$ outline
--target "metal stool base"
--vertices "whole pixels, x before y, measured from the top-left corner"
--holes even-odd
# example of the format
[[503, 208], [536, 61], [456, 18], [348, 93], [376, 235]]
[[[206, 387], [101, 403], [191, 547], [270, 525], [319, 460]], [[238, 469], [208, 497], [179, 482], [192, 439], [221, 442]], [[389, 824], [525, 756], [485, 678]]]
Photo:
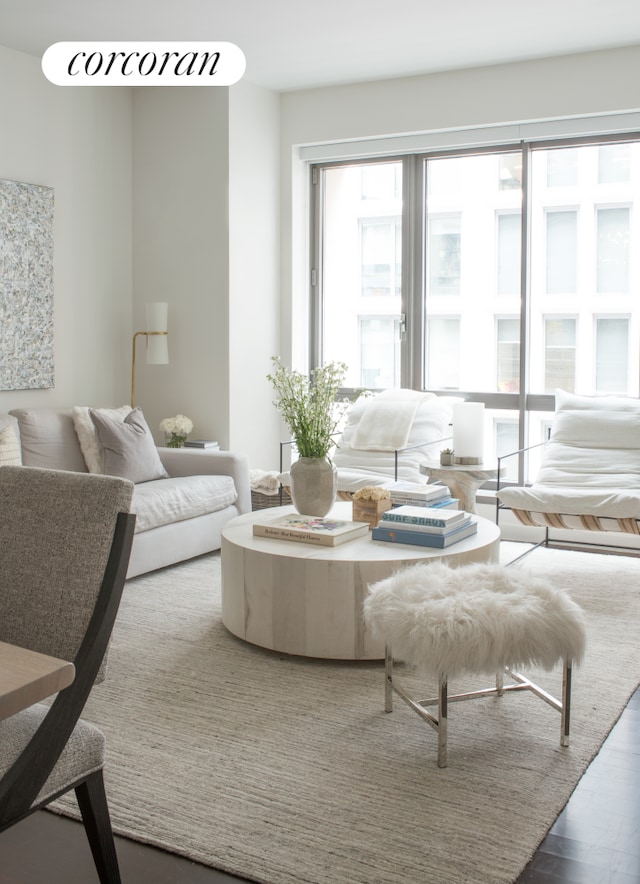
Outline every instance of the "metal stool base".
[[[391, 648], [388, 644], [385, 649], [385, 712], [391, 712], [393, 708], [393, 692], [397, 693], [419, 716], [436, 730], [438, 737], [437, 765], [442, 768], [447, 766], [448, 703], [479, 698], [493, 695], [500, 696], [511, 692], [529, 690], [561, 714], [561, 726], [560, 745], [566, 748], [569, 744], [571, 682], [572, 672], [572, 661], [567, 658], [563, 660], [562, 699], [557, 699], [529, 679], [505, 666], [503, 671], [496, 674], [496, 687], [480, 689], [475, 691], [449, 695], [447, 677], [443, 676], [439, 681], [438, 696], [423, 700], [415, 700], [411, 698], [394, 677], [393, 666], [393, 657]], [[505, 672], [515, 683], [505, 685], [504, 680]], [[437, 716], [430, 712], [427, 707], [438, 706]]]

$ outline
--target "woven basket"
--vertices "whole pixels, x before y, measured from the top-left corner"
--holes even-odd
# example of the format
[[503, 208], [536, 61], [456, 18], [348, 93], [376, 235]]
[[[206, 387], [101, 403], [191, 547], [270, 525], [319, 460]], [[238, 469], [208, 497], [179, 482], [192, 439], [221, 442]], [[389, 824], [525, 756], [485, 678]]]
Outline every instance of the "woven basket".
[[267, 508], [282, 506], [292, 504], [292, 500], [288, 489], [283, 487], [280, 492], [272, 495], [268, 495], [252, 490], [251, 492], [252, 510], [255, 511]]

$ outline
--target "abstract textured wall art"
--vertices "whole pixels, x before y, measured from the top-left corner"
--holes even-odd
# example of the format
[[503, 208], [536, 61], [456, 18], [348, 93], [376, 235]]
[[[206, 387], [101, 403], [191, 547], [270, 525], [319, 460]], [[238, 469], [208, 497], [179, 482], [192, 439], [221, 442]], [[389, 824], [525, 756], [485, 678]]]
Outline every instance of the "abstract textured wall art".
[[0, 390], [40, 389], [54, 387], [53, 330], [53, 232], [54, 198], [53, 188], [0, 179]]

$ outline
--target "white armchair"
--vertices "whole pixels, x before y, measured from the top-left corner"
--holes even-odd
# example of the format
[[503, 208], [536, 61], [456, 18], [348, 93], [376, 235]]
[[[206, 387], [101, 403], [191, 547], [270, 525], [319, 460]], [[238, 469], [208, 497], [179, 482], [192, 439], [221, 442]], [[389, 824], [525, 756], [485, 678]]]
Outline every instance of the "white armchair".
[[419, 468], [427, 457], [437, 456], [441, 448], [451, 439], [452, 405], [462, 399], [455, 397], [443, 396], [404, 389], [384, 391], [373, 397], [364, 397], [357, 400], [349, 414], [344, 430], [336, 445], [332, 458], [338, 470], [338, 492], [341, 497], [347, 497], [366, 485], [379, 485], [394, 481], [406, 481], [424, 484], [426, 480]]
[[545, 543], [549, 541], [549, 528], [623, 532], [640, 535], [640, 399], [618, 397], [584, 397], [556, 390], [556, 408], [549, 440], [544, 449], [540, 468], [533, 485], [525, 487], [505, 487], [497, 491], [498, 510], [509, 508], [521, 523], [528, 526], [541, 526], [547, 529]]

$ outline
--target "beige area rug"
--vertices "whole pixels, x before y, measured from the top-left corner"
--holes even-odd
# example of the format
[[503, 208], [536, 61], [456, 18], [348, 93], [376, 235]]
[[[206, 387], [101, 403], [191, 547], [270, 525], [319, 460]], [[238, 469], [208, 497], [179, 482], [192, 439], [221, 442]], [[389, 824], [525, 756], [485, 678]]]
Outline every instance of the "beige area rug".
[[[451, 705], [448, 769], [436, 768], [436, 733], [397, 698], [393, 714], [383, 713], [383, 664], [322, 662], [287, 657], [251, 646], [229, 635], [220, 620], [220, 558], [216, 554], [132, 580], [127, 585], [112, 645], [108, 680], [95, 691], [84, 716], [102, 726], [108, 738], [107, 786], [115, 831], [253, 880], [273, 884], [495, 884], [516, 878], [548, 829], [640, 680], [640, 560], [557, 550], [538, 550], [522, 566], [565, 586], [588, 613], [587, 661], [575, 672], [572, 746], [559, 748], [559, 714], [528, 693]], [[555, 672], [540, 680], [557, 692], [560, 678]], [[513, 557], [514, 544], [504, 544], [506, 559]], [[418, 693], [433, 696], [431, 685]]]

